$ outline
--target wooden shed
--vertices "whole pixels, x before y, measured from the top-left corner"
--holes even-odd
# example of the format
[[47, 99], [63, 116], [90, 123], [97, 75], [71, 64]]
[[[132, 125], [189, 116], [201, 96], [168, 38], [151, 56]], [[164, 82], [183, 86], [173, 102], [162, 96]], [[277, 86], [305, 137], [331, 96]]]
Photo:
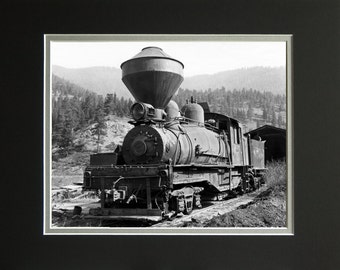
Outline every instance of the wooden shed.
[[286, 156], [286, 130], [273, 126], [269, 125], [265, 125], [254, 130], [248, 132], [244, 135], [249, 135], [253, 139], [259, 139], [265, 141], [265, 158], [266, 162], [274, 160], [285, 160]]

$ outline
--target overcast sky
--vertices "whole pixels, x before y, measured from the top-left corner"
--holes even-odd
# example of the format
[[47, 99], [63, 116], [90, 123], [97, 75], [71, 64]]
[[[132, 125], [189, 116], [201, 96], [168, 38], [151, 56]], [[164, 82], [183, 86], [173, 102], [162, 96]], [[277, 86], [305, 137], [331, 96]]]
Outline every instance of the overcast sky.
[[286, 66], [286, 42], [276, 42], [199, 42], [195, 41], [191, 42], [138, 42], [134, 41], [126, 42], [59, 42], [53, 41], [51, 44], [51, 65], [58, 65], [69, 68], [79, 68], [95, 66], [106, 66], [120, 68], [120, 64], [129, 59], [141, 51], [144, 47], [155, 46], [162, 48], [165, 53], [180, 61], [184, 64], [184, 76], [191, 76], [201, 74], [212, 74], [222, 71], [248, 67], [261, 66], [271, 67]]

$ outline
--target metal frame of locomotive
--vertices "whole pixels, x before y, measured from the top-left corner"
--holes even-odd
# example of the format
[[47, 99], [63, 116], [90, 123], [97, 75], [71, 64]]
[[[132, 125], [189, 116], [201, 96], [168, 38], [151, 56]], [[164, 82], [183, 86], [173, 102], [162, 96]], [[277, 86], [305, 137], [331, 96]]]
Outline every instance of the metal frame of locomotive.
[[171, 99], [183, 80], [183, 63], [172, 58], [157, 47], [147, 47], [134, 57], [121, 64], [123, 81], [137, 102], [132, 106], [131, 111], [134, 126], [125, 137], [122, 147], [118, 147], [114, 153], [102, 153], [91, 155], [90, 164], [85, 170], [83, 188], [87, 190], [100, 190], [101, 204], [100, 208], [90, 210], [90, 214], [126, 218], [142, 216], [162, 217], [179, 213], [189, 214], [195, 207], [200, 208], [202, 196], [209, 199], [221, 199], [236, 192], [244, 192], [256, 188], [264, 170], [264, 142], [251, 139], [243, 135], [242, 127], [237, 120], [217, 113], [204, 113], [203, 108], [192, 99], [180, 111], [177, 104]]

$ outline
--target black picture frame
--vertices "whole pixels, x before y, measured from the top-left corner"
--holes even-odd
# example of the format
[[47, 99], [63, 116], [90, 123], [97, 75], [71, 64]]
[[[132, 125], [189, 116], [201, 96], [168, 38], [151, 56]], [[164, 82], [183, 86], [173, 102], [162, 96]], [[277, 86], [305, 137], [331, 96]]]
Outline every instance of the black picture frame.
[[[131, 269], [139, 268], [152, 269], [194, 268], [201, 269], [339, 269], [338, 198], [339, 179], [337, 150], [339, 145], [337, 120], [338, 116], [339, 84], [339, 2], [331, 0], [261, 1], [132, 1], [119, 2], [99, 1], [24, 1], [5, 1], [2, 8], [3, 57], [2, 72], [4, 80], [2, 85], [5, 93], [5, 127], [3, 133], [6, 139], [3, 143], [6, 162], [4, 178], [5, 203], [1, 207], [3, 213], [2, 232], [5, 239], [4, 269], [85, 269], [104, 268]], [[294, 180], [295, 235], [290, 237], [270, 236], [43, 236], [42, 222], [43, 210], [42, 174], [43, 78], [43, 37], [45, 33], [82, 34], [90, 33], [191, 34], [293, 34], [294, 90]]]

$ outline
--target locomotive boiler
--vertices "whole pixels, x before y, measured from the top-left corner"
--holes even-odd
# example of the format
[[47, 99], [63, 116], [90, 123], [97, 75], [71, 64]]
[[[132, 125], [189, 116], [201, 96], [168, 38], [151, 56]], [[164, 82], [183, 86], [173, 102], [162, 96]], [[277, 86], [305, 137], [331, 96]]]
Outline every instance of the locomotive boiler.
[[151, 216], [160, 218], [179, 213], [189, 214], [195, 207], [200, 208], [202, 199], [221, 199], [236, 192], [243, 192], [255, 188], [264, 169], [264, 142], [254, 140], [243, 135], [242, 126], [237, 120], [224, 115], [205, 111], [192, 97], [180, 110], [177, 104], [171, 99], [183, 81], [183, 64], [165, 53], [162, 49], [155, 47], [147, 47], [134, 57], [121, 64], [123, 82], [136, 100], [131, 109], [133, 127], [125, 136], [122, 146], [112, 153], [100, 153], [91, 155], [90, 164], [85, 170], [83, 188], [89, 190], [100, 190], [101, 207], [90, 211], [94, 215], [103, 215], [121, 218], [128, 218], [140, 216]]

